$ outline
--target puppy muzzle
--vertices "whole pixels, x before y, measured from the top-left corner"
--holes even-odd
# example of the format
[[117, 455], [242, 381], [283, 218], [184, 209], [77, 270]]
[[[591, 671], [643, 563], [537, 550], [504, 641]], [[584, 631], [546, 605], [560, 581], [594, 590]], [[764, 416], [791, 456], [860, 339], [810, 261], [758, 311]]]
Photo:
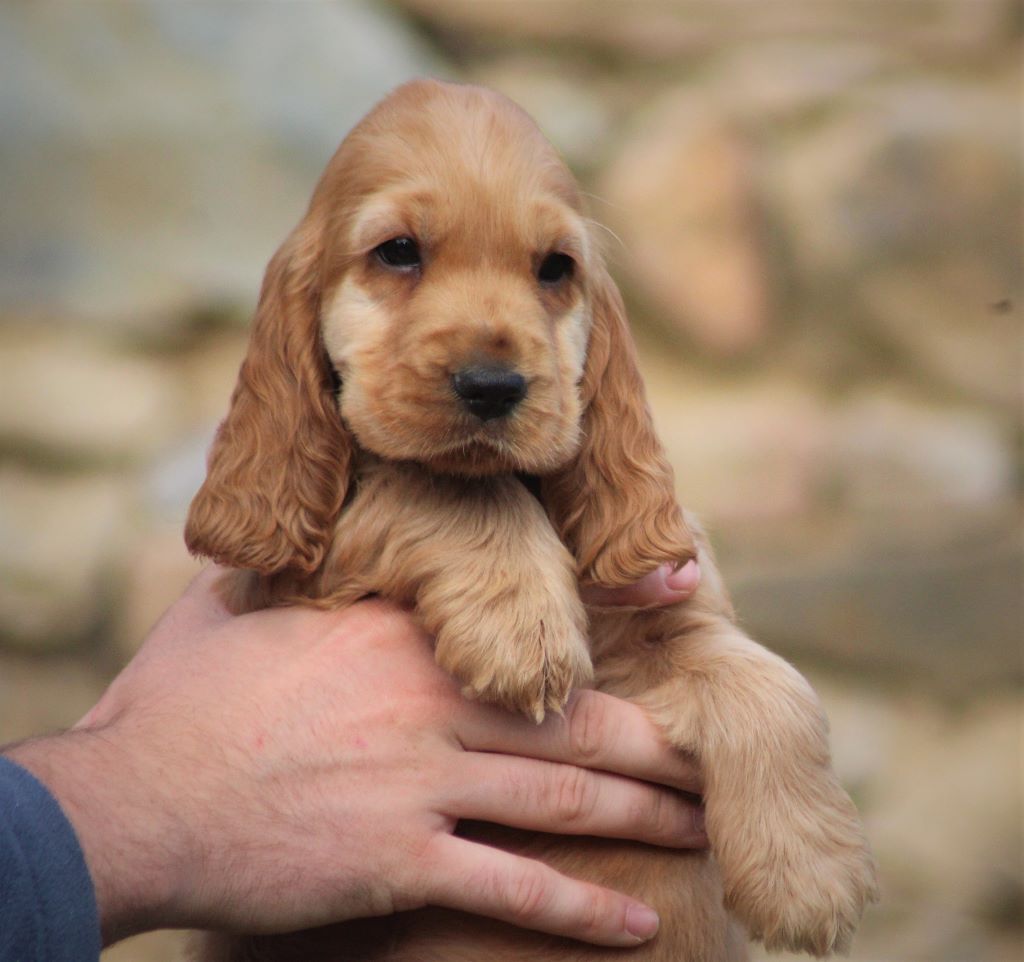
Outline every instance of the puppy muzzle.
[[452, 376], [452, 386], [465, 409], [484, 422], [509, 415], [527, 395], [527, 383], [524, 377], [517, 372], [506, 367], [492, 366], [475, 366], [462, 369]]

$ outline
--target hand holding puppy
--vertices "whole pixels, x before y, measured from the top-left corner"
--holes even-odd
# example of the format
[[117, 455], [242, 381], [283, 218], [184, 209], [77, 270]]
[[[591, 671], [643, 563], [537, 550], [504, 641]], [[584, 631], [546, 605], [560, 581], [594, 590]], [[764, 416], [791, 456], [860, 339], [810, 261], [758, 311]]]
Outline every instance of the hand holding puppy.
[[[210, 567], [169, 610], [134, 659], [76, 728], [63, 735], [24, 742], [7, 753], [49, 785], [76, 828], [96, 887], [105, 944], [149, 928], [200, 925], [268, 933], [438, 903], [601, 944], [630, 945], [655, 934], [657, 916], [633, 899], [567, 878], [534, 861], [452, 836], [458, 818], [474, 818], [543, 831], [629, 838], [674, 848], [706, 845], [696, 806], [652, 781], [695, 792], [701, 787], [695, 771], [668, 748], [640, 708], [607, 696], [577, 692], [564, 719], [551, 715], [540, 728], [495, 707], [463, 700], [455, 683], [435, 665], [429, 641], [410, 614], [383, 602], [366, 602], [339, 612], [281, 608], [235, 617], [226, 612], [215, 591], [216, 569]], [[614, 734], [594, 744], [587, 734], [599, 729]], [[650, 584], [637, 586], [637, 598], [650, 597]]]

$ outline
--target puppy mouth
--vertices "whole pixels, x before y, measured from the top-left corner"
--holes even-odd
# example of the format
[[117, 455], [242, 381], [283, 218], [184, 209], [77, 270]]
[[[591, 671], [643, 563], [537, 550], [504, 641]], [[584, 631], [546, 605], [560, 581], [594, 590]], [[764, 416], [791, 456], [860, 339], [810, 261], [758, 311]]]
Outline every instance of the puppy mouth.
[[521, 418], [513, 415], [482, 420], [464, 411], [451, 411], [442, 424], [436, 422], [420, 435], [421, 456], [423, 463], [441, 470], [477, 474], [486, 471], [492, 473], [516, 469], [526, 453], [523, 442]]
[[425, 466], [439, 472], [476, 476], [517, 472], [546, 472], [562, 465], [571, 454], [572, 439], [563, 439], [558, 432], [549, 436], [546, 432], [536, 430], [535, 412], [520, 409], [509, 415], [484, 421], [460, 412], [453, 419], [442, 437], [433, 437], [429, 453], [421, 459]]
[[514, 426], [511, 422], [511, 418], [506, 417], [483, 421], [468, 416], [458, 418], [456, 423], [437, 444], [437, 454], [445, 458], [456, 457], [461, 454], [471, 458], [486, 451], [498, 454], [504, 454], [516, 447]]

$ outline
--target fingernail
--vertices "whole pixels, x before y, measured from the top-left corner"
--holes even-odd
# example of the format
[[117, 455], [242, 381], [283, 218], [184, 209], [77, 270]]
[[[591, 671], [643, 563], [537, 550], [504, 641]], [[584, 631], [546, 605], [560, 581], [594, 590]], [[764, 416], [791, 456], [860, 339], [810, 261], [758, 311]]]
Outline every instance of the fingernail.
[[683, 593], [691, 593], [695, 591], [700, 582], [701, 573], [696, 560], [690, 560], [681, 567], [669, 573], [665, 580], [666, 586], [671, 590]]
[[645, 905], [633, 903], [627, 910], [626, 917], [626, 928], [629, 934], [643, 941], [649, 940], [657, 933], [660, 923], [657, 913]]

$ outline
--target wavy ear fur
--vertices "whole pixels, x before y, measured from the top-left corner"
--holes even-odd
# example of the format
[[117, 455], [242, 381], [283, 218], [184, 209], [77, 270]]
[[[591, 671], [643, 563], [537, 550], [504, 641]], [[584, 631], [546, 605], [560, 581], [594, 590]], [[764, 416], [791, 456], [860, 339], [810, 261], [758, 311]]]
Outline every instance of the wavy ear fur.
[[542, 496], [552, 521], [577, 562], [580, 581], [612, 586], [631, 584], [665, 561], [679, 564], [695, 556], [695, 543], [675, 499], [673, 472], [655, 435], [621, 295], [605, 269], [601, 268], [592, 301], [593, 321], [581, 391], [584, 408], [581, 445], [577, 458], [563, 470], [542, 479]]
[[334, 380], [321, 342], [319, 277], [320, 233], [308, 218], [287, 239], [267, 266], [246, 358], [242, 364], [227, 418], [220, 426], [209, 456], [207, 478], [191, 504], [185, 535], [189, 550], [225, 565], [271, 574], [289, 569], [310, 573], [320, 565], [330, 530], [340, 510], [348, 483], [353, 443], [337, 409]]

